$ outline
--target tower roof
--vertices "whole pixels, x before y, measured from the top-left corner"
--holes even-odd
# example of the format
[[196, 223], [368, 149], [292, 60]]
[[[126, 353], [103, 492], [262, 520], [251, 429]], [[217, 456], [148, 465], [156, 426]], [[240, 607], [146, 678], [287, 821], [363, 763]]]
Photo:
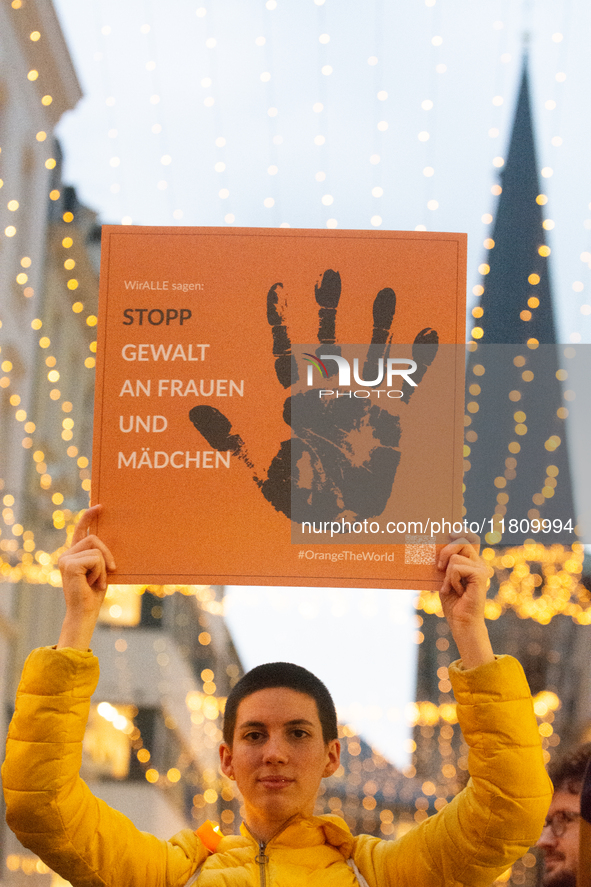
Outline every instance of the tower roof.
[[[465, 509], [469, 521], [484, 520], [483, 532], [489, 543], [520, 544], [527, 538], [557, 541], [557, 534], [532, 533], [531, 520], [555, 519], [575, 524], [565, 426], [569, 406], [564, 401], [560, 380], [568, 371], [568, 347], [557, 345], [549, 271], [549, 249], [545, 243], [542, 210], [547, 198], [540, 192], [530, 99], [527, 55], [524, 60], [515, 116], [501, 186], [491, 246], [487, 262], [490, 271], [482, 277], [483, 291], [474, 314], [476, 320], [467, 371]], [[508, 520], [517, 520], [525, 532], [508, 533]], [[502, 540], [489, 520], [506, 521]], [[568, 532], [559, 535], [562, 542], [576, 542], [578, 537]]]

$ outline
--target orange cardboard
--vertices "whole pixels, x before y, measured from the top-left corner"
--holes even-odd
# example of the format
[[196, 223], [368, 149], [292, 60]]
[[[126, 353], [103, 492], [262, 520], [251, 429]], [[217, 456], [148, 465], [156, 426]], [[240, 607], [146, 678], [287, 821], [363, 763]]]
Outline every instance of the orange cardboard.
[[[104, 505], [96, 530], [112, 550], [119, 569], [113, 581], [120, 583], [193, 583], [435, 588], [442, 582], [434, 562], [435, 535], [406, 523], [461, 516], [464, 348], [465, 324], [466, 235], [449, 233], [276, 229], [103, 227], [94, 431], [92, 501]], [[318, 456], [314, 443], [320, 436], [314, 424], [316, 411], [333, 410], [339, 439], [324, 445], [369, 478], [381, 498], [376, 515], [331, 476], [329, 456]], [[411, 366], [417, 334], [432, 343], [435, 329], [440, 345], [417, 386], [396, 371]], [[304, 525], [319, 501], [319, 520], [343, 526], [342, 536], [316, 534]], [[346, 390], [331, 354], [344, 355], [352, 368], [359, 355], [358, 379]], [[363, 363], [372, 336], [393, 344], [376, 347], [383, 361], [370, 376]], [[289, 476], [298, 475], [300, 508], [290, 520]], [[287, 404], [301, 410], [297, 421], [306, 431], [291, 434]], [[402, 430], [397, 444], [387, 431], [380, 444], [375, 441], [399, 416]], [[291, 389], [288, 369], [296, 365], [299, 378]], [[369, 520], [363, 533], [347, 527]], [[366, 384], [379, 378], [378, 367], [383, 367], [383, 384]], [[289, 450], [299, 454], [289, 469]], [[327, 377], [317, 365], [323, 354]]]

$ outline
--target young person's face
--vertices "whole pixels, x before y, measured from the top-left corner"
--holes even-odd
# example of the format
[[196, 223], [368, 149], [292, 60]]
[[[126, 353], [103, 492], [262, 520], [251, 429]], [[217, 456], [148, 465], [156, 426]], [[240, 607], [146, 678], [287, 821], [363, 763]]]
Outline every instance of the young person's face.
[[324, 743], [321, 725], [315, 700], [306, 694], [287, 688], [268, 688], [251, 693], [239, 703], [232, 745], [223, 742], [220, 747], [221, 770], [225, 775], [235, 779], [244, 800], [247, 825], [257, 837], [266, 840], [281, 828], [282, 824], [297, 813], [312, 815], [321, 778], [334, 774], [340, 763], [340, 744], [337, 739]]
[[[577, 818], [567, 823], [563, 834], [556, 838], [549, 826], [546, 825], [536, 846], [541, 849], [543, 856], [543, 871], [542, 884], [546, 887], [576, 887], [579, 852], [579, 836], [580, 824]], [[580, 794], [574, 794], [566, 790], [559, 789], [554, 794], [547, 816], [547, 821], [558, 814], [559, 819], [562, 814], [577, 816], [580, 812]]]

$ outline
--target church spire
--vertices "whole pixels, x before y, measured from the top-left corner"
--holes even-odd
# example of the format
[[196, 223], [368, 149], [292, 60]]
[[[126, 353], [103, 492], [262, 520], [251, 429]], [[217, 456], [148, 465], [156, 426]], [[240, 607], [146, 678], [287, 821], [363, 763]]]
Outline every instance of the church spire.
[[[485, 537], [490, 544], [515, 545], [540, 534], [531, 531], [531, 522], [546, 519], [575, 522], [564, 420], [568, 415], [560, 380], [567, 377], [568, 348], [557, 345], [549, 272], [550, 250], [545, 241], [542, 208], [548, 200], [540, 191], [531, 109], [527, 58], [526, 54], [508, 152], [500, 183], [501, 189], [487, 265], [489, 271], [483, 276], [479, 304], [472, 313], [476, 320], [467, 369], [465, 509], [469, 521], [486, 520]], [[526, 532], [508, 533], [508, 520], [515, 519]], [[561, 542], [577, 542], [576, 535], [567, 533], [559, 534]], [[546, 538], [557, 541], [554, 531]], [[495, 515], [495, 526], [489, 523]]]
[[484, 344], [519, 344], [533, 338], [543, 344], [556, 343], [556, 338], [549, 278], [548, 257], [551, 252], [545, 242], [542, 207], [548, 200], [540, 191], [538, 169], [532, 121], [527, 60], [525, 55], [517, 105], [507, 158], [501, 177], [502, 194], [499, 200], [493, 233], [494, 247], [490, 254], [490, 271], [483, 282], [484, 290], [480, 305], [484, 312], [480, 342]]

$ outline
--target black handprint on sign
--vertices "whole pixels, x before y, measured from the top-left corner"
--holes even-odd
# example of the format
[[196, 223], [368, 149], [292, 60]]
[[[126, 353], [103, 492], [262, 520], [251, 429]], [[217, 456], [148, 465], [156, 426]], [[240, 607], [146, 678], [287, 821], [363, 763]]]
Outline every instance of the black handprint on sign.
[[[318, 390], [310, 389], [286, 398], [282, 418], [292, 430], [292, 438], [282, 441], [264, 479], [259, 477], [249, 457], [244, 441], [233, 429], [229, 420], [218, 409], [205, 405], [194, 406], [188, 414], [192, 422], [214, 450], [231, 452], [247, 464], [263, 495], [274, 507], [293, 521], [361, 520], [382, 514], [391, 494], [400, 458], [400, 417], [368, 399], [349, 398], [320, 398]], [[294, 386], [299, 376], [286, 323], [286, 301], [282, 294], [283, 284], [277, 282], [267, 295], [267, 318], [272, 330], [276, 375], [283, 388]], [[341, 291], [341, 280], [338, 272], [327, 270], [314, 290], [319, 307], [318, 354], [340, 356], [341, 350], [336, 343], [336, 317]], [[390, 332], [396, 308], [396, 297], [393, 289], [385, 288], [378, 293], [373, 304], [373, 332], [362, 375], [367, 381], [376, 378], [376, 369], [386, 353], [392, 338]], [[426, 327], [414, 339], [413, 358], [417, 366], [412, 377], [417, 386], [437, 352], [438, 337], [435, 330]], [[416, 389], [405, 378], [399, 403], [407, 403]]]

